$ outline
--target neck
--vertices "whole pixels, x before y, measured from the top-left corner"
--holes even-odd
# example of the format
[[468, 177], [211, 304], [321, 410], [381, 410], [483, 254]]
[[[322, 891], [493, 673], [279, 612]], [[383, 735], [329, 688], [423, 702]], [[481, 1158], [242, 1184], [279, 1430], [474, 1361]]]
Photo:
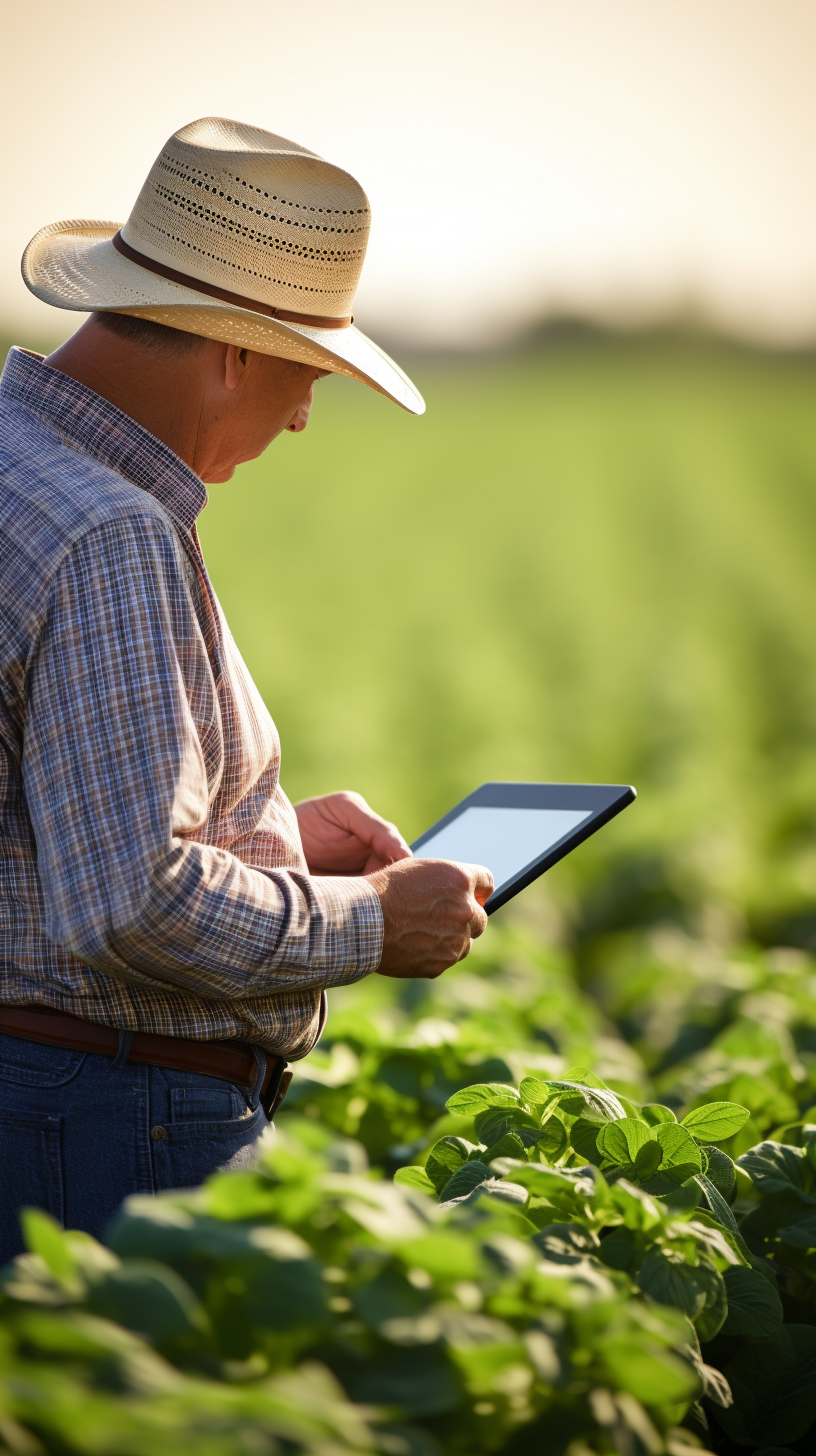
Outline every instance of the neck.
[[195, 470], [199, 428], [206, 390], [206, 373], [203, 359], [198, 353], [175, 359], [112, 334], [91, 317], [70, 339], [46, 359], [46, 363], [75, 379], [109, 401], [163, 442]]

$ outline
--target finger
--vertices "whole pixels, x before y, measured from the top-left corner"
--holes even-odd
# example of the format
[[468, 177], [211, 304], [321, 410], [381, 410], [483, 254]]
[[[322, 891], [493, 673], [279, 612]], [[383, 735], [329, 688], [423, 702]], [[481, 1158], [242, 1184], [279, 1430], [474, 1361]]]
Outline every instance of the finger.
[[494, 878], [492, 872], [483, 865], [465, 864], [461, 866], [469, 876], [469, 888], [480, 905], [485, 903], [494, 890]]
[[464, 943], [462, 948], [457, 958], [457, 963], [461, 963], [470, 953], [472, 946], [472, 940], [469, 936]]
[[450, 967], [442, 965], [428, 970], [424, 972], [422, 978], [425, 979], [436, 979], [442, 975]]
[[349, 796], [341, 800], [340, 808], [343, 825], [387, 863], [411, 857], [411, 850], [395, 826], [374, 812], [360, 795]]
[[410, 847], [394, 825], [384, 820], [379, 820], [373, 827], [370, 843], [372, 849], [387, 862], [394, 862], [413, 857]]
[[487, 926], [488, 918], [486, 913], [479, 904], [474, 902], [473, 905], [473, 911], [469, 926], [470, 934], [473, 939], [480, 937], [484, 932]]

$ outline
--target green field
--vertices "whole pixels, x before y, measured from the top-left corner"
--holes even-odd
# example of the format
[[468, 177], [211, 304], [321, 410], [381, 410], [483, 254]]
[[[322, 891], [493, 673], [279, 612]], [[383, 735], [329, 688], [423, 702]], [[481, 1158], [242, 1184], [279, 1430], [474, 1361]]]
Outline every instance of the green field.
[[284, 438], [227, 485], [213, 487], [201, 530], [211, 572], [236, 638], [282, 731], [284, 785], [294, 798], [343, 786], [357, 788], [411, 837], [487, 777], [632, 781], [641, 799], [620, 823], [548, 877], [546, 896], [578, 928], [667, 915], [737, 938], [746, 924], [764, 939], [808, 940], [816, 891], [816, 360], [773, 358], [683, 340], [609, 341], [576, 338], [505, 357], [415, 366], [429, 405], [426, 417], [414, 420], [365, 388], [334, 377], [319, 384], [311, 425], [304, 436]]
[[415, 421], [345, 380], [321, 383], [312, 427], [214, 491], [201, 530], [213, 577], [234, 631], [283, 733], [283, 782], [292, 796], [356, 786], [412, 836], [484, 777], [629, 779], [641, 792], [635, 807], [494, 918], [469, 959], [432, 983], [370, 977], [334, 991], [324, 1042], [300, 1065], [281, 1115], [261, 1140], [258, 1167], [216, 1172], [202, 1188], [129, 1199], [100, 1244], [32, 1209], [22, 1213], [27, 1253], [0, 1272], [0, 1449], [38, 1456], [482, 1456], [811, 1456], [816, 1446], [816, 959], [816, 855], [816, 435], [813, 406], [816, 360], [762, 357], [688, 341], [569, 339], [511, 357], [416, 366], [429, 416]]

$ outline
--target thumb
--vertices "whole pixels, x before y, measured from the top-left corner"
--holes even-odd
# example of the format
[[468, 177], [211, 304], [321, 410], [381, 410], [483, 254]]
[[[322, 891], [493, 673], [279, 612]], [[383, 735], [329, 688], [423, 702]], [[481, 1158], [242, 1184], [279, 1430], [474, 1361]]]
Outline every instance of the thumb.
[[476, 865], [466, 865], [470, 875], [470, 890], [478, 904], [483, 905], [493, 892], [494, 888], [494, 878], [492, 872], [484, 866]]

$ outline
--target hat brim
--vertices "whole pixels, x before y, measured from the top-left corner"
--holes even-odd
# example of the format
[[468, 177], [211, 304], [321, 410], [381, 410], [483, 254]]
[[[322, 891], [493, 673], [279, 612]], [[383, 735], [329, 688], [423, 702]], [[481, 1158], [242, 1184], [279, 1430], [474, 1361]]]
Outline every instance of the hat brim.
[[74, 220], [49, 225], [32, 238], [22, 258], [22, 274], [27, 286], [40, 300], [60, 308], [82, 312], [105, 311], [127, 313], [191, 333], [293, 360], [347, 376], [377, 390], [414, 415], [425, 413], [424, 400], [409, 378], [389, 356], [354, 326], [342, 329], [324, 329], [285, 322], [224, 302], [162, 278], [121, 255], [110, 241], [120, 225], [109, 222]]

